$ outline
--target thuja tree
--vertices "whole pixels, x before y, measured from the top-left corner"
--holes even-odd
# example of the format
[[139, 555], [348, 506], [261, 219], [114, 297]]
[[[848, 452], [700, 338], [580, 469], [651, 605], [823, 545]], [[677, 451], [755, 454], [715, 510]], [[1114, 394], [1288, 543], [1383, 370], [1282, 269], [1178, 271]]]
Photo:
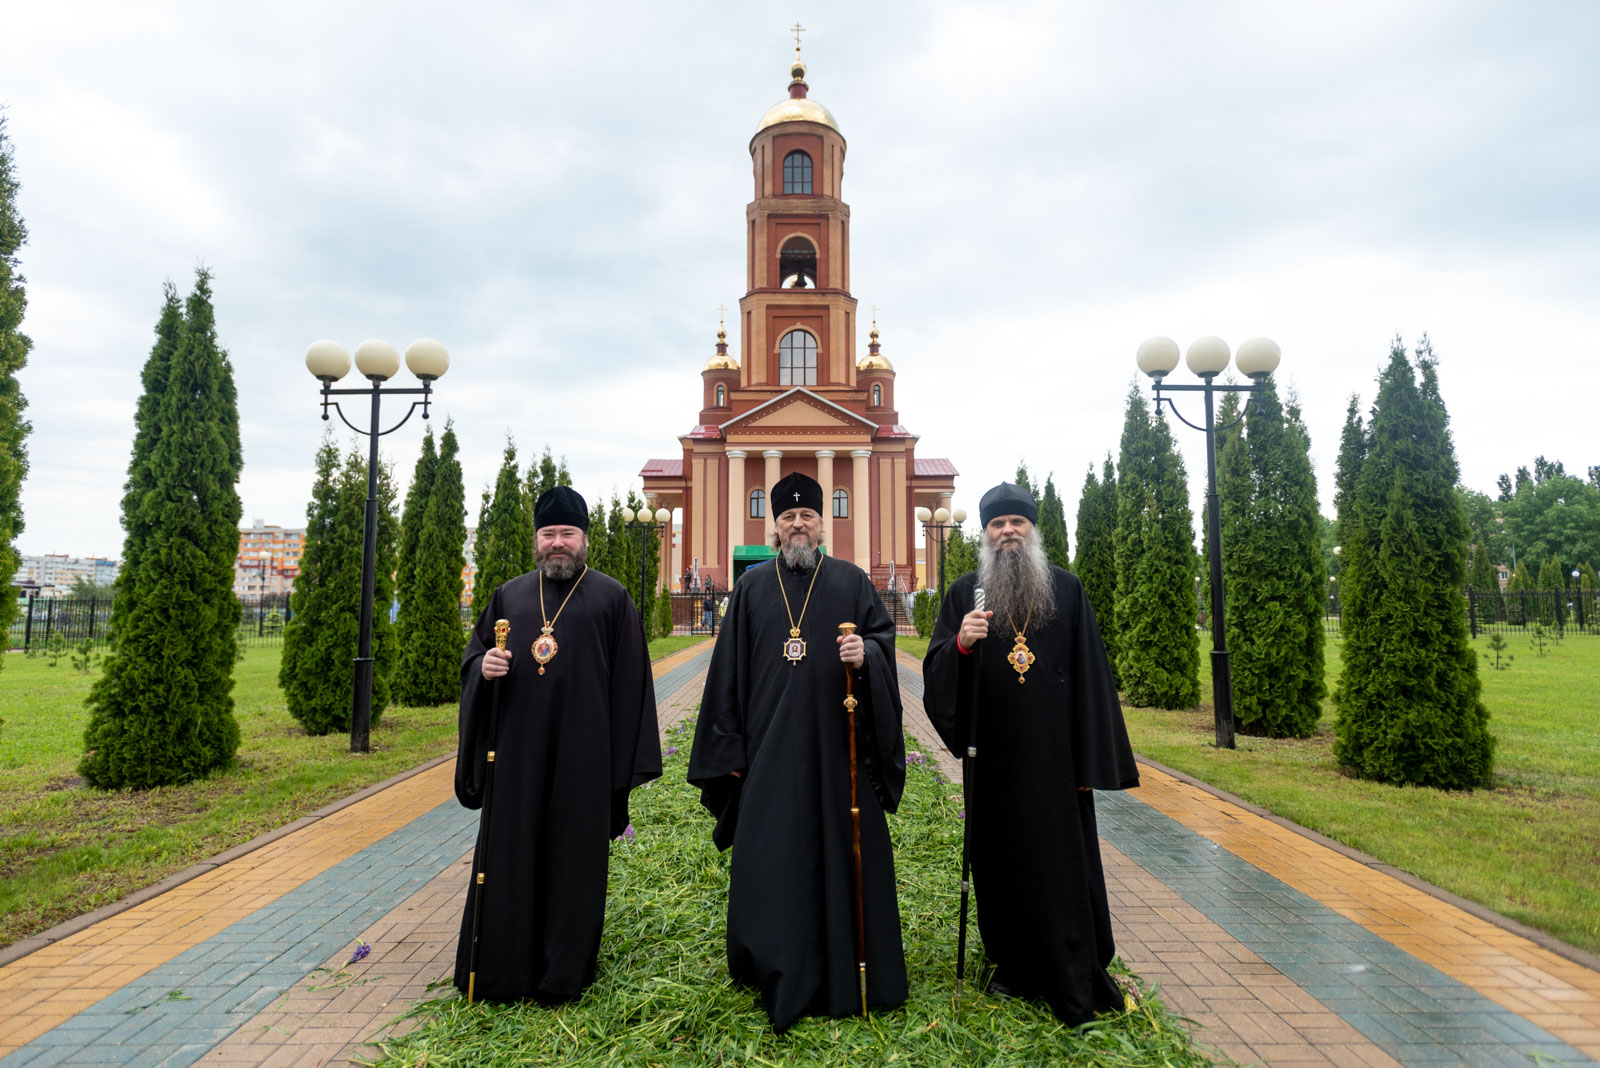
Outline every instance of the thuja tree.
[[1116, 621], [1115, 614], [1116, 579], [1115, 552], [1115, 527], [1117, 516], [1117, 485], [1113, 463], [1108, 453], [1101, 477], [1097, 479], [1092, 464], [1088, 469], [1078, 507], [1076, 529], [1077, 556], [1074, 569], [1082, 582], [1097, 621], [1114, 670], [1116, 661], [1115, 648]]
[[474, 616], [479, 615], [486, 609], [495, 590], [504, 583], [531, 570], [534, 563], [534, 532], [525, 489], [518, 471], [515, 443], [508, 438], [487, 514], [481, 520], [477, 537], [476, 572], [473, 607]]
[[546, 491], [557, 486], [571, 486], [572, 482], [564, 455], [557, 463], [547, 443], [540, 458], [530, 462], [525, 477], [525, 502], [531, 527], [533, 520], [533, 510], [539, 497]]
[[[359, 445], [341, 459], [330, 437], [325, 437], [319, 450], [300, 567], [291, 597], [292, 618], [286, 627], [279, 679], [289, 712], [311, 736], [349, 730], [354, 700], [354, 660], [359, 650], [359, 614], [361, 605], [368, 461]], [[372, 641], [374, 664], [370, 722], [376, 726], [390, 699], [390, 679], [397, 657], [389, 608], [393, 599], [399, 525], [394, 516], [395, 490], [388, 466], [380, 466], [377, 473], [377, 544]]]
[[[1315, 729], [1326, 690], [1322, 599], [1327, 580], [1321, 553], [1316, 483], [1309, 456], [1309, 438], [1295, 402], [1284, 408], [1269, 377], [1247, 407], [1243, 433], [1232, 436], [1218, 467], [1227, 633], [1237, 722], [1242, 733], [1280, 737], [1309, 737]], [[1224, 469], [1227, 473], [1227, 492], [1222, 491]]]
[[1189, 507], [1186, 474], [1165, 419], [1158, 414], [1153, 418], [1136, 383], [1130, 390], [1119, 458], [1118, 509], [1115, 556], [1117, 579], [1117, 672], [1125, 697], [1133, 705], [1189, 709], [1199, 703], [1198, 643], [1194, 624], [1192, 514]]
[[[28, 468], [25, 440], [30, 428], [23, 416], [26, 405], [17, 377], [27, 361], [31, 340], [19, 331], [26, 309], [25, 279], [17, 272], [19, 261], [18, 253], [28, 234], [15, 204], [19, 188], [13, 169], [13, 153], [6, 133], [4, 116], [0, 116], [0, 590], [8, 589], [21, 561], [13, 543], [24, 526], [19, 492]], [[16, 610], [15, 597], [0, 597], [0, 634], [4, 633]]]
[[[1468, 641], [1464, 599], [1469, 528], [1457, 487], [1458, 469], [1433, 353], [1425, 337], [1416, 349], [1414, 368], [1399, 337], [1393, 342], [1361, 448], [1342, 449], [1339, 480], [1343, 546], [1343, 669], [1337, 688], [1336, 759], [1362, 777], [1386, 782], [1458, 789], [1490, 785], [1494, 740], [1488, 729], [1489, 712], [1481, 701], [1476, 657]], [[1362, 453], [1351, 487], [1345, 452]]]
[[410, 610], [414, 603], [413, 591], [419, 544], [431, 494], [438, 460], [438, 453], [431, 426], [427, 426], [421, 448], [401, 513], [397, 572], [395, 580], [398, 605], [395, 621], [396, 636], [402, 647], [408, 640], [408, 633], [411, 629]]
[[[435, 705], [452, 702], [459, 695], [460, 657], [466, 639], [460, 617], [465, 536], [464, 488], [457, 437], [448, 424], [429, 474], [428, 500], [418, 503], [422, 510], [412, 564], [408, 569], [403, 562], [399, 573], [409, 585], [397, 588], [400, 607], [396, 622], [396, 666], [393, 681], [393, 697], [398, 704]], [[431, 437], [425, 441], [424, 459], [431, 444]]]
[[1050, 563], [1067, 570], [1071, 570], [1071, 560], [1064, 511], [1064, 505], [1054, 485], [1053, 473], [1047, 477], [1038, 507], [1039, 521], [1039, 532], [1046, 555]]
[[240, 739], [231, 697], [239, 608], [232, 590], [241, 508], [236, 486], [242, 467], [236, 391], [227, 354], [217, 343], [209, 272], [201, 268], [179, 318], [172, 315], [176, 294], [168, 289], [137, 412], [136, 440], [124, 503], [128, 539], [111, 624], [112, 652], [88, 699], [90, 715], [80, 773], [93, 787], [144, 788], [192, 781], [232, 762]]

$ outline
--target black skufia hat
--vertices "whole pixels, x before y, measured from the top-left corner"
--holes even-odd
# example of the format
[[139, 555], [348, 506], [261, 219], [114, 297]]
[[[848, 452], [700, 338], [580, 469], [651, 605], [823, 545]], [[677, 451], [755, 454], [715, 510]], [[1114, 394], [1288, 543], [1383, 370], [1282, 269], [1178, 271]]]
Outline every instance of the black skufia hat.
[[589, 522], [589, 512], [584, 498], [569, 486], [555, 486], [541, 494], [536, 503], [534, 513], [534, 523], [535, 529], [547, 526], [562, 525], [575, 527], [587, 533]]
[[991, 520], [999, 516], [1018, 515], [1025, 517], [1031, 523], [1037, 524], [1037, 505], [1031, 493], [1017, 485], [1003, 482], [984, 494], [979, 505], [980, 521], [985, 528]]
[[775, 519], [786, 511], [796, 508], [808, 508], [821, 515], [823, 508], [822, 486], [804, 473], [790, 472], [771, 487], [770, 496], [771, 517]]

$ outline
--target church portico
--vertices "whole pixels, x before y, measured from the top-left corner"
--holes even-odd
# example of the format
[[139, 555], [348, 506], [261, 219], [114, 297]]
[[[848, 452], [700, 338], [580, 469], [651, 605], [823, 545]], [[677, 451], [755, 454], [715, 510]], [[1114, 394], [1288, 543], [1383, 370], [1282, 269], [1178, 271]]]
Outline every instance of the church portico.
[[772, 557], [771, 524], [786, 502], [767, 500], [772, 485], [792, 471], [807, 474], [822, 486], [826, 552], [863, 568], [881, 588], [896, 574], [903, 589], [916, 568], [914, 508], [953, 493], [956, 471], [949, 461], [917, 459], [917, 436], [901, 425], [894, 397], [895, 368], [882, 351], [874, 320], [866, 357], [856, 358], [857, 300], [849, 291], [850, 208], [841, 198], [845, 141], [830, 111], [811, 100], [797, 49], [787, 98], [768, 110], [750, 143], [755, 197], [747, 206], [747, 291], [738, 304], [742, 360], [730, 353], [725, 330], [719, 330], [715, 350], [702, 369], [702, 405], [695, 427], [679, 438], [683, 458], [649, 460], [641, 471], [646, 496], [683, 511], [671, 577], [678, 580], [686, 569], [724, 589], [750, 564]]

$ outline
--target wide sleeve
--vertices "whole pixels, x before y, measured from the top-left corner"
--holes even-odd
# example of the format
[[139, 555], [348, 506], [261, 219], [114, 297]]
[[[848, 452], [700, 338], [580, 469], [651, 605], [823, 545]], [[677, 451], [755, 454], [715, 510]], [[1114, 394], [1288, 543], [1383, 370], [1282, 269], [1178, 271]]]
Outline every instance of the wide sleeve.
[[923, 663], [924, 707], [930, 721], [949, 750], [958, 757], [964, 755], [973, 688], [976, 684], [976, 649], [963, 655], [957, 643], [961, 622], [973, 605], [975, 579], [969, 574], [952, 584], [944, 597]]
[[494, 686], [503, 684], [504, 679], [492, 683], [482, 678], [480, 664], [485, 652], [494, 645], [493, 621], [500, 617], [501, 589], [496, 589], [469, 636], [463, 654], [458, 722], [458, 750], [455, 774], [455, 792], [459, 802], [468, 809], [480, 809], [484, 802], [484, 786], [487, 773], [487, 753], [493, 742], [494, 731], [492, 697]]
[[1071, 681], [1070, 707], [1077, 786], [1103, 790], [1129, 789], [1139, 786], [1137, 765], [1130, 745], [1106, 650], [1091, 604], [1078, 578], [1068, 574], [1065, 602], [1071, 612], [1072, 636], [1069, 654], [1073, 660], [1068, 676]]
[[857, 730], [864, 771], [881, 806], [887, 813], [896, 811], [903, 792], [906, 774], [902, 707], [895, 651], [895, 626], [876, 591], [863, 572], [862, 579], [863, 592], [859, 598], [857, 633], [863, 637], [864, 659], [856, 689], [858, 700]]
[[635, 787], [660, 777], [662, 770], [656, 700], [652, 672], [642, 623], [630, 597], [619, 590], [611, 616], [609, 693], [610, 735], [611, 837], [622, 834], [629, 822], [628, 806], [629, 792]]
[[712, 839], [718, 849], [728, 849], [734, 838], [742, 780], [732, 773], [748, 770], [742, 696], [746, 689], [742, 675], [745, 622], [743, 604], [746, 585], [741, 583], [734, 588], [725, 622], [715, 640], [696, 725], [687, 778], [691, 784], [700, 787], [702, 803], [717, 820]]

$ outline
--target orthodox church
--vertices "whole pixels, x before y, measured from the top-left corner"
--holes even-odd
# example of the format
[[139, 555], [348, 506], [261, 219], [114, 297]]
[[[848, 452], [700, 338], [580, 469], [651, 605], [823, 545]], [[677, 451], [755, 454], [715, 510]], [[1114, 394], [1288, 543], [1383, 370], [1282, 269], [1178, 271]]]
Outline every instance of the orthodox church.
[[896, 371], [881, 349], [874, 320], [865, 357], [857, 359], [858, 303], [850, 291], [850, 209], [841, 190], [847, 142], [830, 110], [809, 98], [806, 71], [797, 46], [787, 98], [767, 110], [750, 142], [755, 199], [746, 206], [747, 288], [737, 310], [741, 360], [730, 353], [724, 328], [702, 371], [702, 406], [693, 427], [680, 437], [681, 456], [648, 460], [640, 473], [650, 507], [683, 510], [678, 538], [663, 564], [667, 585], [680, 587], [684, 573], [726, 589], [749, 565], [773, 557], [771, 516], [784, 510], [782, 501], [767, 501], [767, 490], [784, 474], [799, 470], [819, 481], [825, 498], [824, 541], [828, 554], [856, 563], [881, 587], [914, 588], [916, 508], [949, 507], [957, 471], [947, 459], [916, 456], [918, 437], [903, 426], [895, 402]]

